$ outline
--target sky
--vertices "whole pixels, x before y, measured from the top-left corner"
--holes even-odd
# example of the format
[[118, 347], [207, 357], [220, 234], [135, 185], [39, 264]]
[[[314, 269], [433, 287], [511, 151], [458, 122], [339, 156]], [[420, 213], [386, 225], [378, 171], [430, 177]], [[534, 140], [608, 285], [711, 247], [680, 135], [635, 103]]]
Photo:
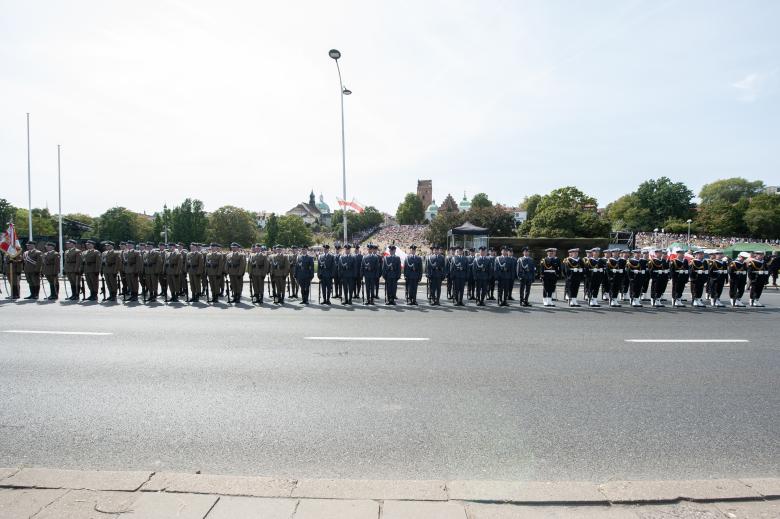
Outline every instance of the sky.
[[132, 2], [92, 1], [0, 0], [0, 198], [27, 207], [26, 112], [30, 113], [32, 205], [57, 211], [57, 144], [62, 146], [63, 213], [80, 212], [96, 215], [118, 205], [149, 214], [190, 197], [202, 200], [209, 211], [228, 204], [256, 211], [284, 212], [314, 192], [333, 207], [342, 189], [340, 89], [336, 67], [327, 50], [339, 48], [344, 83], [354, 94], [345, 97], [347, 198], [393, 213], [406, 192], [415, 191], [417, 179], [432, 179], [434, 200], [485, 192], [494, 201], [513, 206], [529, 195], [572, 184], [598, 199], [600, 207], [635, 189], [642, 180], [667, 176], [697, 191], [705, 183], [735, 175], [780, 185], [780, 1], [658, 0], [361, 1], [268, 1], [136, 0]]

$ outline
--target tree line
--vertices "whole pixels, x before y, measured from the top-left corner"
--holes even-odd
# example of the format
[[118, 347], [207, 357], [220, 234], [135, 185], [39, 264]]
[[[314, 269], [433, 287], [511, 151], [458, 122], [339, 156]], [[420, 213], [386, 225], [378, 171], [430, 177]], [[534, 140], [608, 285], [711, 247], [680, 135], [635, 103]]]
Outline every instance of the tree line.
[[[657, 228], [672, 233], [687, 233], [689, 219], [692, 233], [726, 236], [748, 236], [759, 239], [775, 239], [780, 237], [780, 194], [768, 193], [763, 181], [750, 181], [738, 177], [718, 180], [703, 186], [699, 193], [700, 203], [693, 203], [694, 192], [683, 183], [662, 177], [641, 182], [636, 190], [619, 198], [599, 211], [597, 199], [572, 186], [558, 188], [545, 195], [535, 194], [527, 196], [517, 207], [527, 213], [525, 222], [515, 228], [510, 209], [494, 203], [482, 192], [471, 199], [471, 209], [462, 213], [453, 202], [441, 206], [436, 217], [429, 223], [427, 239], [434, 243], [445, 243], [448, 230], [467, 221], [489, 229], [491, 235], [539, 237], [607, 237], [610, 231], [652, 231]], [[400, 224], [425, 223], [425, 210], [416, 194], [408, 193], [398, 207], [396, 217]]]

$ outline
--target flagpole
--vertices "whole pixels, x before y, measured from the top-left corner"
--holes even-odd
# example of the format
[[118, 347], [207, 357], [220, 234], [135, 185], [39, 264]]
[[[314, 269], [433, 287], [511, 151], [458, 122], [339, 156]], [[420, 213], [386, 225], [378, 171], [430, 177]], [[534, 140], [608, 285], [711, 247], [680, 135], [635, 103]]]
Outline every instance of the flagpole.
[[61, 145], [57, 144], [57, 148], [58, 170], [58, 183], [59, 227], [59, 241], [60, 263], [60, 273], [62, 274], [64, 270], [63, 236], [62, 206], [61, 205], [61, 168], [60, 153]]
[[31, 172], [30, 149], [30, 114], [27, 112], [27, 155], [28, 189], [28, 229], [29, 241], [33, 241], [32, 215], [31, 198]]

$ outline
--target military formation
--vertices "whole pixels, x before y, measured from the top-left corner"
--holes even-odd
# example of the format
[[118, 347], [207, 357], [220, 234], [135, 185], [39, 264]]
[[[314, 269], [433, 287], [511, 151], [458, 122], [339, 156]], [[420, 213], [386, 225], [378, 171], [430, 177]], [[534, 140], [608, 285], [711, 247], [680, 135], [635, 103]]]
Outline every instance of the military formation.
[[[542, 281], [542, 305], [554, 308], [561, 280], [563, 300], [573, 308], [583, 305], [619, 307], [626, 302], [632, 306], [665, 307], [667, 288], [671, 287], [671, 306], [684, 307], [689, 296], [693, 307], [723, 307], [726, 297], [732, 307], [744, 307], [746, 293], [749, 306], [760, 307], [763, 290], [772, 274], [776, 283], [778, 255], [766, 259], [763, 252], [741, 253], [732, 260], [719, 251], [645, 250], [590, 248], [581, 258], [580, 249], [570, 249], [562, 260], [555, 248], [546, 249], [544, 258], [536, 262], [525, 247], [517, 257], [510, 248], [492, 249], [481, 247], [474, 249], [433, 247], [426, 255], [419, 255], [414, 244], [402, 260], [393, 244], [385, 254], [369, 243], [364, 254], [358, 245], [324, 245], [315, 252], [306, 247], [266, 247], [257, 243], [247, 250], [233, 242], [225, 251], [220, 244], [147, 243], [86, 241], [81, 248], [74, 240], [67, 240], [62, 259], [65, 299], [73, 301], [143, 302], [196, 303], [242, 303], [247, 284], [251, 303], [282, 305], [291, 298], [305, 305], [312, 303], [312, 282], [317, 278], [317, 304], [331, 305], [334, 297], [343, 305], [377, 305], [383, 285], [383, 304], [390, 306], [398, 304], [399, 281], [403, 280], [404, 304], [417, 306], [419, 286], [424, 280], [427, 304], [438, 307], [443, 297], [455, 306], [495, 304], [504, 307], [515, 301], [515, 285], [519, 290], [519, 306], [531, 306], [529, 299], [532, 283]], [[31, 293], [24, 299], [44, 299], [60, 300], [60, 254], [49, 241], [43, 251], [28, 242], [26, 251], [15, 257], [4, 256], [6, 289], [12, 299], [20, 298], [20, 280], [23, 273]]]

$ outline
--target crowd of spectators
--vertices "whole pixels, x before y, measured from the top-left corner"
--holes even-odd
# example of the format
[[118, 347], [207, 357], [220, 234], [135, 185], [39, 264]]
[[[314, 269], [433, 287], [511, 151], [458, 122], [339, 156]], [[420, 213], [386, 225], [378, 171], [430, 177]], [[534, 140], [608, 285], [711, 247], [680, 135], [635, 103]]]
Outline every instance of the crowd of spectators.
[[384, 250], [387, 247], [392, 244], [404, 251], [408, 250], [408, 247], [413, 244], [417, 245], [418, 249], [426, 250], [431, 247], [424, 236], [427, 225], [393, 225], [383, 227], [374, 235], [370, 237], [369, 241], [379, 246], [380, 250]]
[[[780, 239], [769, 240], [746, 237], [733, 237], [715, 236], [690, 234], [690, 243], [692, 247], [711, 248], [715, 248], [722, 249], [738, 243], [765, 243], [776, 246], [780, 244]], [[661, 247], [667, 247], [674, 243], [688, 243], [688, 234], [661, 233], [645, 232], [640, 232], [635, 235], [636, 241], [636, 246], [640, 248], [656, 246]]]

